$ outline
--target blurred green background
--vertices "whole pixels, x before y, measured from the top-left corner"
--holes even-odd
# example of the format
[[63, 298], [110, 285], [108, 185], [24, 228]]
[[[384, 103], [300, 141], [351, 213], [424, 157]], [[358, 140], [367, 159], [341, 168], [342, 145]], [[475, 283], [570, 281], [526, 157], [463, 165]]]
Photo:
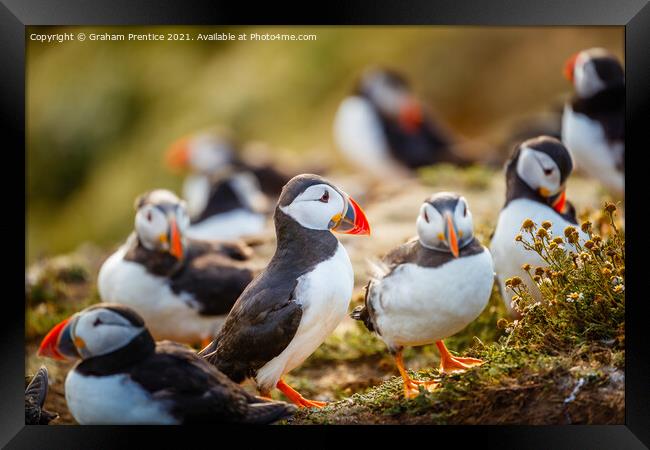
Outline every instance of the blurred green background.
[[332, 142], [331, 123], [337, 107], [363, 69], [372, 63], [393, 67], [410, 78], [417, 93], [459, 133], [495, 145], [511, 119], [546, 109], [572, 89], [560, 73], [567, 57], [580, 49], [596, 46], [605, 47], [623, 59], [624, 32], [622, 27], [540, 28], [450, 27], [314, 27], [296, 28], [266, 27], [28, 27], [27, 36], [32, 33], [176, 32], [185, 33], [239, 32], [316, 34], [316, 41], [208, 42], [193, 41], [131, 42], [78, 41], [58, 43], [27, 42], [27, 264], [37, 258], [71, 250], [87, 240], [108, 248], [124, 238], [132, 228], [133, 200], [137, 194], [157, 186], [178, 190], [183, 179], [166, 171], [161, 158], [169, 143], [184, 135], [216, 124], [229, 128], [240, 141], [263, 141], [272, 149], [274, 157], [306, 162], [321, 161], [334, 168], [344, 168]]

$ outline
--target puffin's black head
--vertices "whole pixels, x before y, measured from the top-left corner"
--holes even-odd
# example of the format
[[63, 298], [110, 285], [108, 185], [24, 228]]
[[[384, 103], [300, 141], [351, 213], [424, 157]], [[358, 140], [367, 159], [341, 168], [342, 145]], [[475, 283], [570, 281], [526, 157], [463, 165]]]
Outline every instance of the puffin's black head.
[[302, 174], [291, 179], [283, 188], [278, 203], [278, 209], [305, 228], [317, 230], [329, 230], [349, 234], [370, 234], [370, 227], [364, 212], [361, 208], [353, 199], [340, 189], [320, 176], [311, 174]]
[[144, 333], [150, 338], [149, 332], [146, 328], [143, 320], [136, 312], [129, 308], [119, 304], [101, 303], [85, 309], [58, 324], [46, 335], [41, 344], [38, 352], [39, 356], [48, 357], [59, 360], [70, 359], [86, 359], [111, 353], [124, 347], [136, 338]]
[[145, 193], [137, 198], [135, 204], [136, 213], [135, 220], [135, 229], [139, 240], [144, 247], [150, 250], [168, 252], [178, 259], [182, 259], [184, 255], [185, 239], [184, 235], [189, 225], [189, 220], [184, 203], [174, 194], [167, 190], [160, 189]]
[[460, 249], [469, 244], [473, 239], [473, 227], [472, 216], [465, 198], [455, 193], [441, 192], [433, 195], [425, 201], [421, 207], [417, 222], [417, 229], [420, 242], [426, 247], [438, 250], [450, 252], [458, 258]]
[[584, 98], [590, 97], [599, 92], [607, 88], [624, 85], [624, 70], [620, 62], [612, 54], [601, 48], [591, 48], [593, 49], [584, 50], [573, 55], [567, 60], [564, 69], [564, 74], [567, 79], [573, 83], [578, 96]]
[[172, 171], [179, 172], [188, 170], [195, 173], [199, 173], [205, 175], [214, 175], [229, 170], [236, 161], [236, 144], [229, 138], [223, 134], [205, 132], [192, 136], [182, 138], [172, 144], [166, 154], [166, 164]]
[[518, 146], [507, 165], [506, 179], [508, 191], [514, 189], [521, 182], [546, 202], [552, 205], [557, 211], [562, 212], [565, 204], [565, 183], [572, 171], [573, 165], [570, 154], [564, 145], [557, 139], [547, 136], [541, 136], [524, 141]]
[[405, 77], [393, 70], [382, 68], [370, 68], [364, 72], [355, 90], [356, 95], [365, 97], [386, 117], [399, 121], [400, 125], [407, 131], [412, 131], [420, 127], [423, 121], [423, 112], [419, 101], [415, 98]]

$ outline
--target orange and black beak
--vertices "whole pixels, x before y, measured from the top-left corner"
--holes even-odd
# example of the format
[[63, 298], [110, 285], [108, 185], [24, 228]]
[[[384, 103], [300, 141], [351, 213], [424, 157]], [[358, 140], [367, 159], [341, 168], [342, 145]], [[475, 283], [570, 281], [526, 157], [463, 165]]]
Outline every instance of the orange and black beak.
[[171, 145], [165, 156], [166, 165], [174, 172], [180, 172], [187, 169], [189, 166], [189, 138], [182, 138]]
[[459, 257], [459, 252], [458, 233], [452, 218], [450, 214], [446, 214], [446, 218], [445, 237], [447, 244], [450, 250], [454, 257]]
[[333, 217], [330, 222], [330, 229], [339, 233], [358, 235], [371, 235], [370, 225], [364, 212], [358, 204], [351, 197], [344, 195], [346, 202], [344, 214], [338, 214]]
[[52, 328], [42, 341], [38, 351], [38, 356], [42, 357], [46, 357], [57, 360], [76, 359], [80, 356], [72, 336], [72, 330], [73, 326], [76, 321], [76, 317], [71, 318], [64, 320]]
[[423, 113], [421, 105], [416, 99], [411, 97], [404, 103], [400, 109], [399, 120], [403, 129], [408, 132], [413, 132], [419, 129], [423, 121]]
[[577, 58], [578, 58], [579, 52], [574, 54], [566, 61], [564, 68], [563, 73], [565, 77], [568, 81], [573, 82], [574, 80], [574, 71]]
[[169, 252], [180, 261], [183, 258], [184, 254], [182, 239], [175, 217], [171, 217], [169, 221]]

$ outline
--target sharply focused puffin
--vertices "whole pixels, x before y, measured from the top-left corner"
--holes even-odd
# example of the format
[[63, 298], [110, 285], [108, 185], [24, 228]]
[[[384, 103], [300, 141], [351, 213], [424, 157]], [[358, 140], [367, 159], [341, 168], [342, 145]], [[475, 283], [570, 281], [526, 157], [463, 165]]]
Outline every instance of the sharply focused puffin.
[[374, 68], [366, 71], [361, 78], [353, 94], [342, 101], [336, 114], [334, 125], [334, 138], [340, 150], [348, 160], [380, 177], [393, 176], [397, 173], [405, 174], [416, 168], [443, 162], [465, 165], [468, 161], [453, 152], [454, 138], [431, 119], [420, 101], [413, 95], [405, 78], [392, 70]]
[[530, 219], [539, 227], [544, 220], [552, 223], [550, 230], [555, 237], [564, 237], [564, 231], [567, 226], [574, 226], [580, 234], [573, 205], [566, 200], [565, 185], [573, 167], [571, 156], [565, 146], [557, 139], [545, 135], [525, 141], [516, 147], [514, 153], [506, 164], [506, 202], [500, 213], [490, 247], [501, 293], [508, 310], [512, 315], [510, 301], [511, 297], [505, 289], [505, 280], [518, 275], [528, 286], [532, 294], [539, 300], [540, 296], [539, 290], [520, 267], [526, 263], [538, 266], [547, 265], [536, 253], [527, 250], [515, 240], [516, 235], [522, 234], [521, 226], [526, 219]]
[[127, 240], [101, 267], [98, 277], [98, 289], [102, 301], [115, 302], [130, 306], [145, 318], [155, 339], [169, 339], [189, 343], [201, 343], [205, 345], [215, 334], [238, 297], [255, 276], [248, 260], [252, 252], [250, 248], [239, 242], [213, 242], [192, 240], [185, 236], [189, 221], [183, 203], [176, 195], [166, 190], [154, 190], [139, 197], [136, 201], [135, 231]]
[[46, 425], [50, 422], [58, 417], [58, 413], [53, 413], [48, 411], [43, 408], [48, 392], [48, 372], [46, 366], [41, 366], [37, 373], [29, 383], [25, 391], [25, 425]]
[[280, 402], [271, 402], [252, 396], [185, 346], [167, 341], [156, 343], [141, 317], [131, 309], [117, 304], [97, 304], [78, 313], [58, 324], [46, 335], [39, 349], [39, 355], [59, 360], [81, 360], [68, 374], [65, 381], [65, 397], [70, 412], [79, 424], [175, 424], [224, 422], [267, 424], [288, 416], [295, 410], [294, 406]]
[[597, 178], [611, 191], [621, 197], [624, 192], [625, 113], [625, 78], [623, 66], [613, 55], [600, 48], [593, 48], [576, 53], [565, 64], [565, 75], [575, 86], [575, 95], [565, 106], [562, 124], [562, 140], [571, 153], [578, 168], [582, 169], [591, 176]]
[[243, 161], [237, 155], [234, 142], [223, 136], [213, 133], [202, 133], [191, 137], [181, 139], [173, 144], [167, 152], [166, 160], [169, 167], [175, 170], [188, 170], [192, 173], [185, 178], [183, 189], [183, 196], [187, 202], [191, 223], [188, 232], [188, 236], [199, 239], [229, 239], [258, 234], [263, 231], [270, 208], [270, 199], [276, 199], [289, 177], [269, 165], [254, 165]]
[[350, 234], [370, 234], [370, 227], [363, 211], [353, 199], [333, 184], [317, 175], [303, 174], [293, 178], [283, 189], [274, 214], [277, 240], [277, 249], [268, 266], [246, 289], [237, 301], [213, 342], [200, 353], [236, 383], [252, 376], [263, 396], [267, 396], [275, 386], [293, 402], [302, 407], [321, 406], [325, 403], [305, 399], [282, 380], [282, 376], [301, 364], [325, 339], [346, 315], [354, 284], [354, 274], [347, 252], [331, 231]]
[[435, 386], [436, 382], [422, 382], [411, 379], [404, 366], [402, 355], [403, 348], [407, 346], [419, 346], [435, 342], [440, 352], [442, 372], [462, 371], [468, 368], [482, 363], [479, 359], [455, 357], [446, 348], [443, 339], [460, 331], [477, 317], [487, 305], [494, 281], [493, 263], [489, 251], [478, 242], [473, 234], [472, 216], [464, 198], [454, 193], [437, 193], [423, 203], [417, 219], [417, 237], [391, 251], [377, 266], [374, 274], [366, 289], [365, 304], [356, 308], [351, 315], [354, 319], [363, 321], [368, 329], [377, 333], [384, 341], [395, 358], [400, 373], [404, 382], [404, 393], [407, 399], [418, 392], [417, 385], [422, 384], [430, 388]]

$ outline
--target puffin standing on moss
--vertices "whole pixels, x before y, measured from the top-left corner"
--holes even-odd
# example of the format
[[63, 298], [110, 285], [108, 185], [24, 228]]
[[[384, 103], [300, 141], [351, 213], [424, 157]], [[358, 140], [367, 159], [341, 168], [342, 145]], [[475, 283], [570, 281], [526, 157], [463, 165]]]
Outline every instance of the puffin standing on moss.
[[200, 241], [187, 238], [186, 233], [189, 221], [182, 201], [168, 190], [155, 190], [142, 195], [136, 200], [135, 231], [128, 239], [101, 267], [98, 277], [98, 289], [102, 301], [119, 303], [132, 307], [145, 318], [155, 339], [169, 339], [186, 343], [206, 345], [218, 330], [235, 301], [254, 277], [254, 270], [248, 260], [252, 253], [250, 248], [239, 242]]
[[326, 338], [346, 315], [354, 284], [354, 274], [348, 254], [332, 232], [360, 235], [370, 234], [370, 226], [363, 211], [356, 202], [339, 188], [317, 175], [305, 174], [293, 178], [283, 189], [274, 216], [277, 240], [276, 252], [267, 267], [246, 289], [233, 307], [221, 330], [210, 345], [201, 351], [201, 355], [236, 382], [253, 377], [262, 396], [267, 396], [275, 386], [299, 407], [321, 407], [326, 403], [306, 399], [282, 380], [282, 376], [301, 364]]
[[276, 199], [289, 177], [270, 165], [255, 165], [245, 162], [237, 156], [236, 146], [232, 140], [215, 133], [201, 133], [180, 139], [172, 144], [166, 154], [166, 162], [169, 168], [176, 171], [190, 171], [183, 184], [183, 196], [186, 201], [191, 220], [188, 236], [198, 239], [230, 239], [259, 234], [264, 230], [269, 212], [270, 199]]
[[493, 263], [488, 249], [482, 246], [473, 235], [472, 215], [464, 198], [454, 193], [438, 193], [426, 200], [421, 207], [417, 220], [418, 237], [394, 249], [383, 258], [366, 289], [365, 304], [354, 309], [351, 317], [364, 323], [369, 330], [375, 332], [387, 345], [395, 360], [404, 384], [404, 396], [409, 398], [418, 393], [418, 384], [430, 389], [436, 386], [436, 381], [419, 381], [411, 379], [404, 365], [402, 354], [404, 347], [425, 345], [435, 342], [440, 352], [442, 372], [458, 372], [482, 364], [479, 359], [452, 356], [442, 340], [457, 333], [478, 317], [488, 302], [494, 281]]
[[591, 176], [599, 180], [614, 194], [622, 196], [624, 192], [625, 122], [625, 78], [623, 66], [613, 55], [601, 48], [593, 48], [576, 53], [567, 61], [564, 71], [565, 77], [574, 84], [575, 94], [565, 106], [562, 122], [562, 140], [572, 155], [578, 168], [582, 169]]
[[291, 415], [296, 408], [286, 403], [267, 401], [249, 394], [185, 346], [167, 341], [156, 343], [141, 317], [131, 309], [121, 305], [101, 303], [87, 308], [58, 324], [46, 335], [39, 349], [39, 356], [61, 360], [80, 360], [68, 374], [65, 381], [65, 396], [68, 407], [75, 420], [81, 424], [147, 424], [238, 423], [268, 424]]
[[[515, 241], [515, 237], [522, 232], [521, 228], [524, 221], [530, 218], [538, 227], [545, 221], [550, 221], [553, 226], [549, 229], [555, 237], [563, 237], [566, 227], [571, 226], [578, 227], [574, 206], [566, 199], [566, 182], [573, 169], [572, 159], [566, 147], [557, 139], [545, 135], [525, 141], [516, 147], [514, 153], [506, 164], [506, 202], [499, 215], [495, 231], [492, 237], [490, 248], [493, 258], [499, 286], [508, 311], [513, 314], [510, 298], [505, 287], [505, 280], [518, 275], [527, 285], [529, 290], [536, 300], [540, 300], [540, 291], [521, 267], [525, 264], [540, 266], [546, 265], [539, 255], [524, 248], [522, 244]], [[586, 238], [585, 234], [577, 228], [581, 238]]]
[[374, 68], [366, 71], [362, 76], [353, 94], [342, 101], [336, 114], [334, 125], [334, 136], [339, 149], [349, 161], [379, 177], [389, 176], [393, 177], [399, 173], [407, 175], [417, 168], [443, 162], [466, 166], [469, 162], [452, 151], [456, 143], [456, 138], [434, 121], [427, 113], [421, 102], [414, 96], [405, 78], [392, 70]]

